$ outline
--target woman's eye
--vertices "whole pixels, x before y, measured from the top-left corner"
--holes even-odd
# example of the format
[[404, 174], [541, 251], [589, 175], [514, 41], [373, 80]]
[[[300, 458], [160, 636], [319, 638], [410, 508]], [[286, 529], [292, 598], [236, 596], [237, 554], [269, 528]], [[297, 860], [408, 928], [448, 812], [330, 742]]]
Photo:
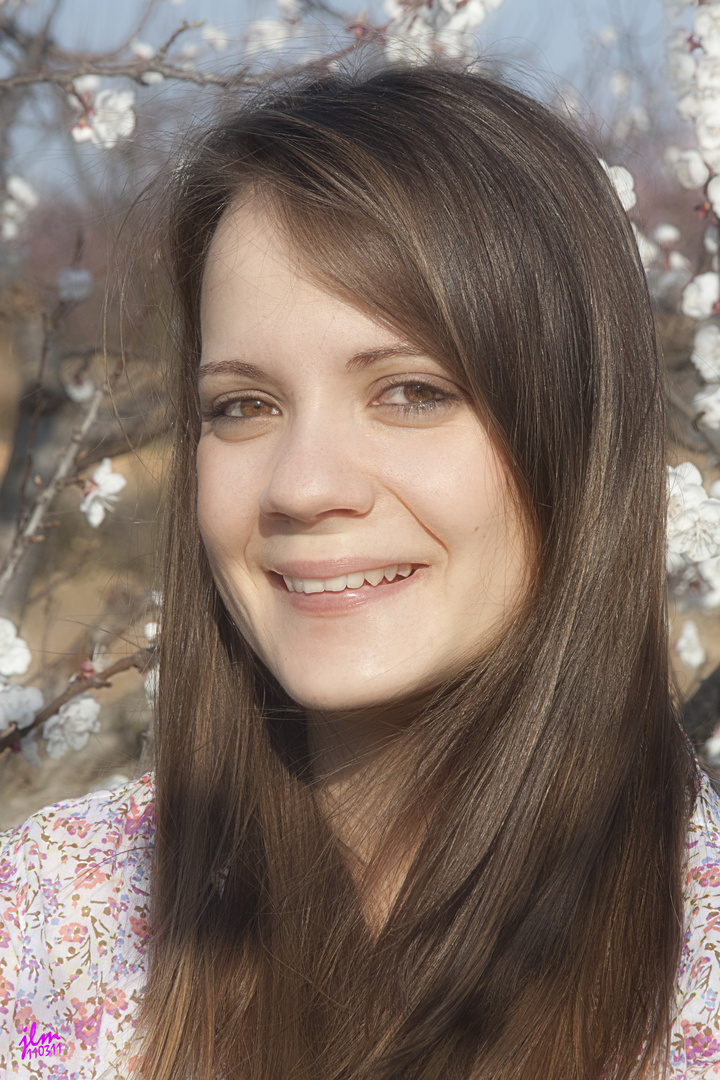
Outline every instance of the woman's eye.
[[448, 407], [453, 402], [458, 400], [458, 396], [429, 383], [417, 382], [403, 382], [386, 388], [382, 393], [378, 401], [379, 405], [386, 405], [401, 409], [403, 414], [414, 413], [427, 413]]
[[213, 403], [208, 419], [215, 421], [245, 419], [255, 417], [264, 417], [277, 414], [278, 410], [273, 404], [262, 399], [254, 397], [227, 399]]

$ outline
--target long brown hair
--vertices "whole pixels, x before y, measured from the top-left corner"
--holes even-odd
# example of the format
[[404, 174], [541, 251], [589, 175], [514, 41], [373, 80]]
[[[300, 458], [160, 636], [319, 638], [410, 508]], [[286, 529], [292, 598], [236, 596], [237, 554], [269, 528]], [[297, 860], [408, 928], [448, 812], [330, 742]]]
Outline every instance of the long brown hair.
[[[628, 221], [591, 148], [556, 116], [521, 92], [476, 74], [425, 66], [358, 77], [333, 76], [272, 91], [227, 119], [180, 154], [169, 193], [165, 256], [175, 296], [177, 422], [171, 481], [156, 743], [157, 827], [153, 871], [151, 964], [141, 1017], [141, 1075], [151, 1080], [483, 1080], [623, 1080], [661, 1074], [671, 1020], [682, 933], [681, 861], [696, 777], [669, 691], [664, 562], [664, 442], [662, 384], [645, 281]], [[253, 655], [226, 613], [208, 568], [197, 526], [194, 458], [200, 423], [195, 382], [201, 342], [199, 299], [207, 249], [224, 210], [251, 191], [262, 192], [312, 278], [395, 329], [460, 375], [511, 470], [539, 551], [531, 600], [499, 641], [426, 703], [394, 751], [408, 780], [392, 809], [393, 821], [427, 820], [402, 887], [378, 936], [370, 934], [352, 874], [307, 782], [303, 715]]]

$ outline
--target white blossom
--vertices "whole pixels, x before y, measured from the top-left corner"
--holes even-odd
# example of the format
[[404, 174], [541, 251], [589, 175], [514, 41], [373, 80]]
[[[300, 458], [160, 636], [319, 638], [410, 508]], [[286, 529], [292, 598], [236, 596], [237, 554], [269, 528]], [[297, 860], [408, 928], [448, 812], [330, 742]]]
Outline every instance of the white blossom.
[[636, 203], [636, 196], [634, 188], [634, 180], [631, 173], [624, 166], [610, 166], [603, 159], [599, 159], [601, 164], [612, 184], [626, 212], [633, 208]]
[[165, 77], [160, 71], [148, 71], [143, 73], [140, 77], [141, 82], [145, 85], [157, 85], [165, 81]]
[[32, 210], [37, 206], [39, 199], [36, 191], [30, 183], [18, 175], [14, 174], [8, 177], [6, 184], [6, 188], [9, 195], [26, 210]]
[[676, 111], [684, 120], [692, 120], [696, 118], [698, 114], [700, 105], [697, 94], [693, 92], [688, 92], [681, 97], [676, 104]]
[[90, 480], [86, 482], [85, 494], [79, 508], [86, 516], [89, 523], [93, 528], [97, 528], [104, 519], [106, 511], [111, 511], [118, 498], [118, 494], [126, 485], [125, 477], [113, 472], [110, 458], [104, 458], [93, 474]]
[[701, 643], [697, 626], [693, 620], [685, 620], [675, 646], [677, 653], [682, 661], [686, 666], [694, 669], [703, 664], [707, 658], [706, 653]]
[[388, 16], [385, 53], [388, 60], [417, 62], [432, 57], [438, 50], [448, 56], [462, 57], [472, 46], [472, 34], [480, 27], [488, 12], [497, 8], [502, 0], [439, 0], [435, 3], [416, 5], [406, 0], [385, 0], [385, 10]]
[[[707, 610], [713, 610], [720, 606], [720, 555], [713, 558], [701, 561], [696, 567], [705, 588], [701, 596], [701, 605]], [[716, 492], [716, 498], [720, 492]]]
[[681, 91], [691, 86], [695, 80], [696, 70], [696, 63], [687, 46], [687, 38], [683, 34], [684, 48], [668, 47], [666, 51], [666, 74], [669, 82], [676, 90]]
[[20, 176], [13, 174], [8, 177], [5, 185], [7, 196], [2, 203], [2, 215], [0, 231], [4, 240], [13, 240], [17, 238], [20, 226], [25, 222], [29, 212], [37, 206], [39, 198], [34, 188]]
[[421, 63], [432, 59], [434, 48], [434, 40], [435, 36], [431, 26], [418, 20], [416, 24], [411, 24], [406, 28], [402, 28], [399, 33], [392, 29], [386, 33], [385, 42], [385, 57], [389, 63]]
[[682, 237], [680, 231], [676, 226], [669, 223], [659, 223], [656, 227], [653, 233], [653, 237], [656, 242], [662, 246], [669, 246], [678, 243]]
[[645, 107], [641, 105], [634, 105], [628, 110], [627, 117], [632, 128], [642, 132], [649, 131], [651, 124], [649, 113]]
[[47, 741], [47, 754], [53, 758], [60, 758], [70, 749], [78, 751], [87, 744], [90, 733], [98, 733], [100, 729], [99, 713], [100, 706], [96, 699], [87, 694], [81, 694], [62, 705], [57, 713], [50, 717], [43, 725], [43, 735]]
[[136, 120], [134, 110], [135, 94], [132, 90], [120, 91], [105, 89], [97, 93], [93, 104], [89, 107], [85, 116], [71, 128], [71, 133], [76, 142], [91, 141], [96, 145], [106, 149], [112, 149], [120, 139], [130, 136], [134, 132]]
[[121, 138], [131, 135], [135, 127], [135, 114], [133, 110], [135, 96], [133, 91], [125, 91], [103, 90], [98, 93], [95, 102], [94, 114], [91, 120], [93, 132], [93, 142], [106, 149], [114, 147]]
[[712, 163], [708, 155], [720, 149], [720, 98], [713, 94], [706, 97], [701, 97], [698, 101], [695, 130], [699, 146], [705, 160], [712, 168]]
[[159, 624], [155, 621], [146, 623], [143, 629], [144, 635], [149, 644], [153, 644], [157, 639], [159, 628]]
[[706, 227], [703, 239], [703, 245], [706, 251], [712, 254], [717, 254], [720, 246], [720, 236], [717, 224], [711, 224]]
[[462, 34], [476, 30], [483, 22], [487, 13], [487, 3], [483, 0], [467, 0], [467, 3], [461, 3], [456, 0], [439, 0], [440, 8], [435, 20], [435, 25], [440, 32], [447, 31]]
[[696, 85], [698, 90], [701, 95], [716, 94], [720, 88], [720, 58], [705, 56], [698, 61], [696, 71]]
[[674, 520], [672, 532], [668, 529], [668, 541], [670, 550], [675, 554], [682, 555], [694, 562], [699, 562], [720, 554], [720, 500], [707, 499], [697, 508], [683, 513]]
[[20, 739], [19, 744], [20, 751], [23, 757], [31, 766], [38, 767], [42, 764], [39, 756], [37, 742], [37, 729], [32, 729], [27, 735]]
[[698, 372], [705, 382], [715, 382], [720, 381], [720, 327], [715, 324], [707, 324], [698, 329], [695, 335], [691, 359]]
[[25, 641], [17, 636], [16, 628], [11, 621], [5, 618], [0, 618], [0, 675], [6, 678], [15, 675], [22, 675], [26, 673], [31, 663], [31, 653]]
[[632, 88], [632, 81], [625, 72], [618, 70], [611, 74], [609, 82], [610, 89], [613, 95], [618, 98], [623, 98], [628, 96]]
[[148, 706], [153, 709], [156, 705], [159, 683], [159, 669], [156, 665], [147, 672], [144, 681], [144, 685]]
[[91, 379], [86, 375], [77, 375], [68, 383], [63, 383], [65, 391], [70, 399], [76, 403], [85, 403], [91, 399], [96, 389], [95, 385]]
[[708, 198], [716, 214], [720, 211], [720, 176], [714, 176], [710, 181], [707, 187], [707, 192]]
[[632, 228], [643, 265], [647, 271], [656, 261], [660, 255], [660, 248], [654, 243], [632, 223]]
[[87, 118], [88, 117], [84, 117], [71, 127], [70, 132], [74, 141], [79, 143], [93, 141], [93, 130]]
[[720, 56], [720, 4], [710, 4], [702, 7], [696, 13], [693, 24], [693, 34], [700, 43], [707, 56]]
[[705, 492], [699, 470], [688, 461], [674, 468], [668, 468], [667, 542], [671, 566], [677, 555], [696, 563], [720, 555], [720, 499], [710, 498]]
[[56, 280], [58, 295], [61, 302], [81, 302], [87, 299], [91, 294], [93, 286], [93, 278], [91, 273], [87, 270], [71, 267], [67, 267], [59, 271]]
[[708, 271], [697, 276], [686, 287], [683, 292], [682, 307], [683, 313], [694, 319], [700, 320], [709, 318], [713, 313], [714, 308], [720, 298], [720, 278], [716, 272]]
[[[101, 81], [99, 75], [89, 74], [78, 76], [73, 81], [73, 89], [80, 98], [90, 97], [99, 89]], [[74, 103], [74, 99], [71, 99]]]
[[674, 467], [667, 467], [668, 512], [669, 518], [698, 506], [708, 497], [703, 485], [702, 477], [697, 467], [690, 462], [684, 462]]
[[606, 25], [598, 32], [598, 39], [602, 45], [609, 46], [615, 43], [618, 38], [618, 33], [616, 28], [612, 25]]
[[42, 693], [37, 687], [22, 687], [11, 685], [0, 686], [0, 727], [5, 728], [14, 723], [20, 730], [28, 727], [32, 722], [36, 713], [43, 707], [44, 702]]
[[227, 33], [219, 27], [207, 24], [202, 29], [201, 34], [203, 38], [211, 47], [217, 51], [225, 51], [229, 44], [229, 38]]
[[134, 56], [142, 60], [147, 60], [152, 59], [155, 54], [155, 50], [151, 44], [137, 39], [134, 39], [130, 44], [130, 49]]
[[674, 163], [675, 174], [682, 187], [688, 190], [693, 190], [703, 187], [710, 175], [708, 168], [699, 152], [691, 149], [679, 153]]
[[714, 734], [705, 742], [703, 749], [704, 754], [712, 766], [720, 764], [720, 734]]
[[574, 119], [580, 116], [582, 112], [582, 101], [576, 90], [572, 86], [567, 86], [560, 91], [555, 97], [553, 103], [556, 110], [570, 119]]
[[713, 431], [720, 432], [720, 384], [716, 382], [710, 384], [693, 398], [693, 404], [700, 417], [702, 424]]
[[290, 26], [285, 20], [269, 19], [260, 19], [251, 23], [245, 36], [244, 40], [247, 56], [252, 56], [267, 50], [281, 48], [291, 34]]
[[623, 142], [628, 138], [633, 129], [634, 125], [633, 110], [629, 110], [624, 114], [619, 116], [613, 127], [613, 136], [616, 142]]
[[670, 269], [675, 272], [679, 272], [685, 276], [685, 282], [689, 281], [692, 276], [691, 264], [687, 257], [677, 251], [671, 251], [668, 257], [668, 264]]

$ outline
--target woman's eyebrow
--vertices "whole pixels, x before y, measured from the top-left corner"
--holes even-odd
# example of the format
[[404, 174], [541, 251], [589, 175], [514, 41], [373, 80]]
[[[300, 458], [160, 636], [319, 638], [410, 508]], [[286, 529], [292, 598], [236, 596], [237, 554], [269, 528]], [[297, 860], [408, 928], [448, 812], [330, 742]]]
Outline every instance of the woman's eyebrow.
[[397, 356], [418, 356], [421, 350], [414, 346], [398, 344], [386, 347], [361, 351], [352, 356], [346, 363], [346, 369], [349, 371], [365, 367], [385, 359]]
[[242, 376], [254, 379], [262, 379], [266, 374], [260, 367], [245, 361], [232, 359], [207, 363], [199, 366], [196, 376], [197, 383], [204, 377], [223, 375], [231, 375]]
[[[203, 364], [197, 370], [197, 381], [205, 377], [221, 375], [232, 375], [241, 376], [253, 379], [262, 379], [266, 374], [263, 369], [251, 363], [237, 359], [231, 359]], [[396, 356], [418, 356], [420, 351], [417, 347], [406, 345], [395, 345], [386, 347], [361, 351], [353, 355], [346, 363], [346, 369], [350, 371], [363, 368], [382, 360]]]

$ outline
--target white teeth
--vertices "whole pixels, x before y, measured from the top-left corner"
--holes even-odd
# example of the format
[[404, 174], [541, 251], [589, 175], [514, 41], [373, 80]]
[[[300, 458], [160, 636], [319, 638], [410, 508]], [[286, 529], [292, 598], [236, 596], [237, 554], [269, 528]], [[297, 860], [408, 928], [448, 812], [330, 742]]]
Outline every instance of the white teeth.
[[358, 589], [367, 581], [373, 587], [379, 585], [384, 579], [391, 583], [397, 576], [407, 578], [412, 572], [412, 564], [401, 564], [369, 570], [364, 572], [357, 572], [324, 580], [316, 579], [304, 579], [282, 575], [288, 591], [309, 594], [320, 593], [325, 591], [340, 592], [347, 588]]
[[336, 592], [343, 591], [347, 585], [347, 575], [341, 576], [329, 579], [324, 582], [324, 590]]

